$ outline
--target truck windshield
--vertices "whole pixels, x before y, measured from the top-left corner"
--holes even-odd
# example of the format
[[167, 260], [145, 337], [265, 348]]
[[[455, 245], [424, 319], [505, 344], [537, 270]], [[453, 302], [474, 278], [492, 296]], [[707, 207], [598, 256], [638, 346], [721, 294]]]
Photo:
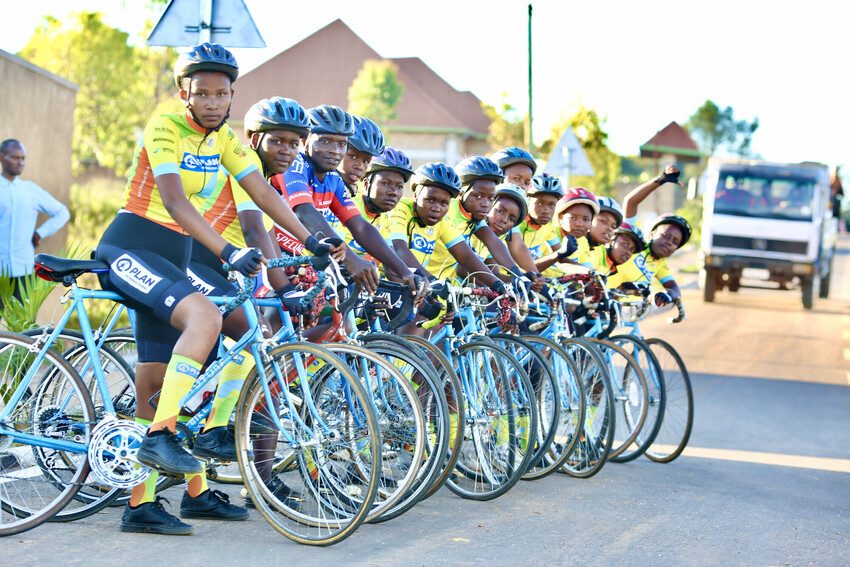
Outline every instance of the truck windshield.
[[747, 174], [721, 174], [715, 196], [714, 213], [730, 215], [807, 221], [812, 220], [814, 184], [812, 180], [796, 178], [777, 178]]

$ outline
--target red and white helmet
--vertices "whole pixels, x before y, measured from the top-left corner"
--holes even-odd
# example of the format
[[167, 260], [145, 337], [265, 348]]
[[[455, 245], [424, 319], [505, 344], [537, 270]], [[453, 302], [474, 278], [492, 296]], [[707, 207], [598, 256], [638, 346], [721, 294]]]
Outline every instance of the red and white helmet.
[[567, 211], [571, 207], [578, 204], [584, 204], [589, 206], [592, 210], [592, 215], [595, 216], [600, 212], [599, 202], [593, 193], [587, 189], [582, 187], [571, 187], [566, 191], [564, 195], [557, 203], [555, 211], [555, 218], [557, 219]]

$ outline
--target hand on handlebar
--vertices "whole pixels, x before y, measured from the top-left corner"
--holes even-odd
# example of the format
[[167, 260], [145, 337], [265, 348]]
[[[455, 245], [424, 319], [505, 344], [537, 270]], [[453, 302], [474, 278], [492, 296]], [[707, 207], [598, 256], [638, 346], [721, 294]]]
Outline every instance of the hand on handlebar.
[[252, 278], [260, 271], [261, 265], [268, 263], [259, 250], [254, 248], [240, 248], [228, 243], [224, 248], [221, 254], [221, 259], [225, 261], [230, 266], [230, 270], [238, 272], [244, 276]]
[[654, 300], [656, 307], [664, 307], [670, 305], [673, 301], [673, 299], [669, 293], [665, 292], [659, 292], [655, 294]]
[[374, 264], [355, 255], [347, 255], [344, 261], [344, 264], [351, 278], [362, 287], [362, 289], [370, 295], [372, 295], [376, 292], [379, 281], [377, 270]]

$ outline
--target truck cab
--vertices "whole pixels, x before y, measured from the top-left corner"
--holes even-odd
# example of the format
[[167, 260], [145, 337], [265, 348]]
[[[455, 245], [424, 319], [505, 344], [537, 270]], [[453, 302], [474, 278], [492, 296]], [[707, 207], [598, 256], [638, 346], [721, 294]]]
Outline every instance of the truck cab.
[[837, 228], [832, 213], [828, 170], [825, 165], [811, 163], [787, 164], [752, 161], [721, 160], [712, 158], [701, 180], [704, 201], [702, 235], [700, 251], [700, 284], [705, 302], [714, 302], [715, 294], [725, 288], [732, 292], [738, 292], [745, 269], [747, 277], [776, 282], [778, 289], [801, 289], [803, 307], [811, 310], [816, 294], [823, 298], [828, 296]]

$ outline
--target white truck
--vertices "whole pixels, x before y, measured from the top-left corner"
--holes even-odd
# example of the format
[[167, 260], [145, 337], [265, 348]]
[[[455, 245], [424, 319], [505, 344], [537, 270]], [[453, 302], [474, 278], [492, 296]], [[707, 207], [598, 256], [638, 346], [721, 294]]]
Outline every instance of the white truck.
[[700, 284], [705, 302], [713, 302], [716, 293], [725, 288], [732, 292], [738, 292], [745, 269], [747, 279], [756, 278], [775, 282], [780, 289], [801, 288], [803, 308], [812, 309], [815, 295], [825, 299], [829, 293], [833, 253], [837, 235], [837, 220], [832, 217], [828, 169], [825, 165], [812, 163], [791, 164], [718, 159], [712, 158], [700, 182], [704, 200], [702, 235], [700, 253]]

